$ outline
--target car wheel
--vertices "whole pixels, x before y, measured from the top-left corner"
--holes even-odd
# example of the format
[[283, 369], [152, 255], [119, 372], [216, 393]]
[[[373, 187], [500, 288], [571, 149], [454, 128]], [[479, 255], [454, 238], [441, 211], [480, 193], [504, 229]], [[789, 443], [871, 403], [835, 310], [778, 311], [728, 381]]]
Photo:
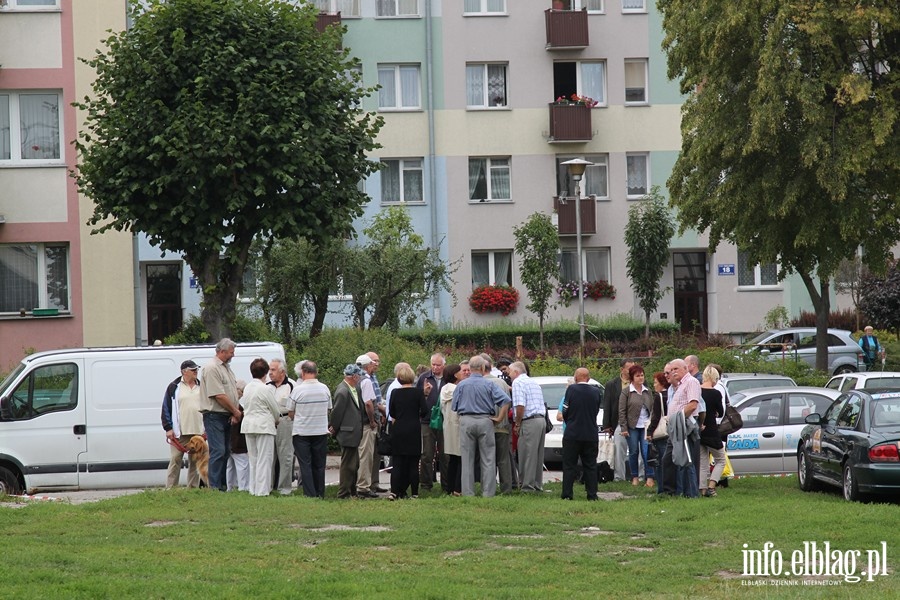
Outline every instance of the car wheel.
[[853, 373], [857, 371], [857, 369], [850, 365], [841, 365], [834, 371], [834, 375], [840, 375], [844, 374]]
[[851, 466], [849, 463], [845, 463], [843, 470], [843, 495], [845, 500], [853, 502], [860, 501], [863, 499], [862, 494], [860, 494], [856, 480]]
[[806, 451], [807, 450], [803, 449], [798, 453], [798, 481], [800, 489], [807, 492], [813, 491], [819, 488], [819, 487], [812, 474], [812, 466]]
[[0, 467], [0, 496], [20, 494], [22, 490], [17, 477], [12, 471], [4, 467]]

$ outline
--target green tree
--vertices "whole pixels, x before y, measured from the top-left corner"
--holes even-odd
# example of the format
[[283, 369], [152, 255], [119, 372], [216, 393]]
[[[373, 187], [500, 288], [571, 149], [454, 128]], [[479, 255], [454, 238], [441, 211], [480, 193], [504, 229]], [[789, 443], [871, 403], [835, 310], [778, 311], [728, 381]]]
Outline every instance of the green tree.
[[340, 268], [344, 292], [352, 297], [353, 319], [361, 330], [368, 324], [369, 329], [385, 327], [395, 331], [403, 324], [412, 324], [418, 316], [423, 314], [426, 301], [441, 289], [452, 294], [452, 274], [457, 267], [441, 260], [438, 248], [425, 247], [423, 238], [414, 230], [408, 210], [403, 206], [391, 206], [380, 211], [363, 231], [365, 241], [348, 247], [341, 261]]
[[669, 247], [675, 228], [665, 201], [659, 190], [658, 186], [654, 186], [646, 199], [636, 202], [629, 208], [624, 237], [628, 249], [626, 261], [627, 274], [631, 280], [631, 286], [645, 315], [645, 337], [649, 339], [650, 329], [650, 315], [656, 309], [666, 290], [659, 287], [664, 270], [670, 259]]
[[558, 231], [547, 214], [535, 212], [526, 221], [514, 228], [515, 250], [521, 259], [520, 276], [527, 290], [530, 302], [525, 308], [538, 315], [539, 323], [540, 349], [544, 349], [544, 322], [551, 305], [550, 299], [555, 289], [559, 274], [558, 257], [560, 248]]
[[780, 263], [779, 278], [795, 271], [805, 284], [817, 315], [817, 368], [824, 369], [827, 363], [827, 321], [830, 310], [830, 281], [842, 259], [851, 258], [860, 244], [871, 267], [883, 264], [892, 245], [899, 239], [897, 191], [900, 187], [900, 147], [897, 143], [900, 111], [900, 17], [893, 0], [872, 0], [863, 4], [820, 0], [770, 0], [724, 3], [711, 0], [660, 0], [670, 77], [679, 79], [681, 90], [687, 97], [682, 110], [682, 149], [668, 183], [682, 232], [690, 227], [708, 233], [711, 252], [725, 239], [747, 252], [751, 263]]
[[86, 126], [77, 144], [82, 159], [75, 174], [79, 190], [96, 203], [90, 222], [96, 234], [110, 229], [142, 232], [163, 250], [180, 252], [201, 283], [203, 294], [202, 320], [215, 339], [229, 334], [252, 242], [257, 238], [325, 240], [346, 235], [366, 198], [355, 184], [377, 167], [365, 157], [377, 146], [374, 140], [383, 120], [361, 112], [359, 100], [372, 91], [362, 89], [348, 50], [340, 50], [340, 31], [333, 27], [320, 34], [315, 27], [316, 11], [311, 2], [298, 6], [278, 0], [147, 0], [133, 5], [133, 27], [105, 39], [105, 49], [85, 62], [97, 72], [92, 96], [75, 105], [86, 113]]
[[866, 322], [880, 329], [889, 329], [900, 336], [900, 261], [892, 261], [884, 276], [877, 276], [870, 274], [864, 275], [860, 288], [860, 302], [859, 307], [869, 320]]

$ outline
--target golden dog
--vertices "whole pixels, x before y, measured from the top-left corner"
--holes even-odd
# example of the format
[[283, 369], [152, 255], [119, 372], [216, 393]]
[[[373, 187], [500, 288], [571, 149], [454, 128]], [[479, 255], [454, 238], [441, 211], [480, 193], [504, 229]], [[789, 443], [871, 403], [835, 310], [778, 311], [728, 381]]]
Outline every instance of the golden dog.
[[206, 486], [209, 487], [208, 474], [209, 453], [207, 441], [201, 435], [195, 435], [189, 441], [186, 446], [191, 456], [191, 460], [195, 462], [201, 478]]

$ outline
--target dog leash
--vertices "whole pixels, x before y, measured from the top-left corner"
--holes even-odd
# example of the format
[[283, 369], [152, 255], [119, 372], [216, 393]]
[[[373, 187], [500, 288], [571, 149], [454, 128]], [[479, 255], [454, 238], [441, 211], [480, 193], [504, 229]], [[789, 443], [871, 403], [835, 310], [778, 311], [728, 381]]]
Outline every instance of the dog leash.
[[174, 438], [170, 438], [166, 437], [167, 443], [175, 447], [181, 452], [189, 454], [192, 452], [190, 450], [180, 443], [178, 439]]

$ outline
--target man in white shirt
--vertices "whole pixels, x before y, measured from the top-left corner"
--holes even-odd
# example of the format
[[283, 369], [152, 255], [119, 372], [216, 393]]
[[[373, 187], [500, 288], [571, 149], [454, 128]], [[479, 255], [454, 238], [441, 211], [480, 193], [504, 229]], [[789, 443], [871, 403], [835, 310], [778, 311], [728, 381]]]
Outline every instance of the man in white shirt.
[[332, 405], [331, 393], [327, 386], [317, 380], [317, 364], [307, 360], [300, 366], [301, 380], [295, 387], [291, 395], [293, 406], [288, 416], [292, 419], [293, 446], [300, 465], [301, 477], [301, 484], [305, 496], [324, 498], [325, 488], [325, 473], [328, 442], [328, 420]]
[[515, 425], [518, 435], [519, 473], [522, 492], [543, 492], [543, 462], [546, 428], [546, 408], [540, 386], [527, 375], [525, 365], [518, 360], [509, 366], [509, 373], [513, 381], [512, 388], [512, 397]]
[[376, 371], [378, 365], [372, 357], [370, 353], [360, 355], [355, 362], [366, 374], [360, 381], [360, 388], [367, 418], [363, 423], [362, 438], [358, 448], [359, 460], [357, 479], [357, 493], [359, 497], [377, 498], [378, 494], [372, 490], [372, 471], [375, 452], [375, 441], [378, 427], [375, 408], [377, 401], [372, 375]]
[[294, 405], [290, 398], [296, 383], [287, 376], [284, 362], [278, 358], [270, 360], [270, 365], [268, 385], [273, 386], [280, 414], [276, 431], [275, 447], [277, 462], [274, 476], [275, 488], [283, 495], [288, 495], [292, 493], [292, 489], [294, 458], [294, 450], [292, 442], [292, 422], [288, 414]]

